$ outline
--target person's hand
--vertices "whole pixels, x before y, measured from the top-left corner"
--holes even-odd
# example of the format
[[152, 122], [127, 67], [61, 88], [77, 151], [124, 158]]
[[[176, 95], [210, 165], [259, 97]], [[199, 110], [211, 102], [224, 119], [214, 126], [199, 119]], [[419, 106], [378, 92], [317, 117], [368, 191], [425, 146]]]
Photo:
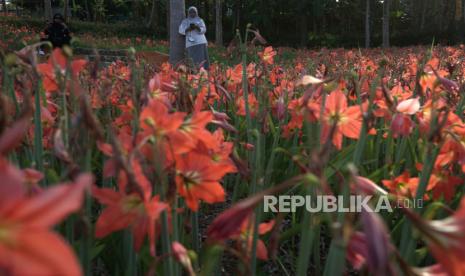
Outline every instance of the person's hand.
[[193, 23], [191, 23], [188, 29], [188, 31], [196, 30], [200, 31], [200, 27], [197, 25]]

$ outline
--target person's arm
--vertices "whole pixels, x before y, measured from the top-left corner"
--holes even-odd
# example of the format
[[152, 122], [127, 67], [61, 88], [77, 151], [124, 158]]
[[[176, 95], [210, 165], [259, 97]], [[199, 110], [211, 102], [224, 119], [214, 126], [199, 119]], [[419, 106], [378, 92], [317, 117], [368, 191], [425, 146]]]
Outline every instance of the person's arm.
[[187, 27], [185, 22], [187, 21], [183, 20], [179, 27], [179, 34], [184, 35], [186, 35]]
[[198, 30], [200, 34], [205, 34], [206, 32], [206, 26], [203, 20], [200, 20], [200, 22], [198, 26], [199, 29]]

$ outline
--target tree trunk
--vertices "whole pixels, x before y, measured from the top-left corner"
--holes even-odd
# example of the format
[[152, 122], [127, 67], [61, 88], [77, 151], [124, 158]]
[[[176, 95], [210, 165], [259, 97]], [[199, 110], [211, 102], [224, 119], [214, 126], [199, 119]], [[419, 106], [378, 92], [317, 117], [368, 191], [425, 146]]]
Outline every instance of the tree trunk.
[[65, 23], [66, 22], [68, 21], [68, 16], [69, 4], [69, 0], [64, 0], [63, 15]]
[[53, 20], [51, 0], [44, 0], [44, 7], [45, 15], [45, 19], [50, 22]]
[[147, 28], [155, 29], [157, 24], [157, 0], [152, 0], [152, 6], [150, 16], [148, 21], [146, 25]]
[[2, 0], [2, 8], [4, 12], [5, 16], [6, 16], [8, 12], [6, 2], [6, 0]]
[[462, 14], [462, 19], [463, 19], [462, 23], [462, 27], [465, 27], [465, 4], [463, 1], [462, 4], [462, 9], [463, 7]]
[[241, 19], [241, 18], [242, 0], [237, 0], [236, 2], [235, 0], [234, 13], [234, 19], [233, 30], [232, 30], [235, 35], [237, 29], [240, 29]]
[[305, 47], [307, 46], [308, 38], [308, 25], [307, 20], [308, 16], [304, 14], [303, 13], [300, 17], [299, 22], [300, 20], [300, 43], [301, 47]]
[[88, 0], [84, 0], [85, 7], [86, 13], [86, 20], [91, 20], [92, 17], [91, 14], [89, 7]]
[[216, 26], [215, 30], [216, 30], [215, 36], [216, 42], [215, 42], [217, 46], [222, 46], [223, 44], [223, 34], [222, 15], [222, 0], [216, 0], [215, 10], [216, 12], [216, 16], [215, 18], [216, 22]]
[[455, 34], [455, 42], [457, 43], [462, 41], [463, 39], [463, 29], [462, 16], [463, 18], [462, 9], [462, 0], [455, 0], [455, 14], [454, 18], [455, 20], [454, 24]]
[[422, 0], [422, 8], [421, 17], [420, 30], [423, 31], [424, 29], [425, 22], [427, 9], [428, 4], [428, 0], [424, 0], [423, 2]]
[[164, 0], [166, 5], [166, 28], [167, 36], [169, 39], [170, 31], [170, 0]]
[[463, 1], [462, 4], [462, 21], [463, 19], [462, 24], [463, 24], [462, 27], [465, 27], [465, 4]]
[[365, 23], [365, 48], [370, 48], [370, 4], [371, 0], [366, 0], [366, 4]]
[[382, 38], [383, 42], [382, 43], [383, 48], [387, 48], [390, 47], [389, 34], [390, 32], [389, 27], [390, 7], [390, 0], [384, 0], [383, 5], [383, 19]]
[[132, 12], [133, 20], [137, 22], [140, 22], [140, 4], [139, 0], [132, 0]]
[[170, 19], [170, 46], [169, 53], [170, 57], [169, 59], [170, 63], [174, 65], [178, 63], [184, 59], [185, 46], [185, 42], [184, 37], [179, 34], [178, 29], [179, 31], [179, 26], [185, 17], [185, 0], [170, 0], [170, 11], [169, 15]]
[[456, 23], [457, 21], [461, 21], [462, 19], [462, 0], [455, 0], [455, 19]]
[[[307, 46], [308, 38], [308, 18], [307, 7], [308, 9], [307, 1], [300, 1], [297, 7], [298, 11], [299, 11], [299, 15], [295, 17], [296, 21], [296, 30], [298, 30], [296, 39], [297, 38], [300, 46], [303, 47]], [[274, 21], [268, 21], [263, 25], [266, 26], [272, 23]], [[264, 3], [265, 6], [268, 3]]]

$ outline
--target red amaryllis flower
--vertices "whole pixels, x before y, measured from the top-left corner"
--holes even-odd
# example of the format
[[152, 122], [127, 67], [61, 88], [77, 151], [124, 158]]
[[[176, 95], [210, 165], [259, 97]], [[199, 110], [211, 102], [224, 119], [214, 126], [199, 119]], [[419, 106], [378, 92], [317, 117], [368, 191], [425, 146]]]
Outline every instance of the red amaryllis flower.
[[451, 216], [443, 220], [427, 221], [424, 220], [419, 216], [408, 209], [402, 209], [405, 213], [413, 222], [419, 231], [424, 235], [431, 253], [448, 275], [465, 275], [465, 263], [463, 259], [465, 255], [465, 199], [462, 199], [459, 209]]
[[240, 234], [242, 229], [241, 228], [243, 224], [252, 214], [252, 212], [257, 205], [262, 202], [264, 194], [260, 193], [245, 199], [235, 204], [228, 209], [224, 211], [219, 215], [215, 219], [208, 228], [207, 235], [211, 240], [216, 241], [223, 241], [232, 237], [236, 236]]
[[213, 121], [213, 116], [211, 112], [207, 111], [193, 113], [192, 117], [191, 117], [184, 121], [177, 131], [172, 133], [170, 136], [170, 141], [172, 144], [174, 153], [177, 154], [185, 153], [194, 149], [197, 145], [199, 141], [209, 144], [214, 143], [214, 138], [210, 132], [206, 129], [206, 125]]
[[[248, 94], [248, 98], [249, 112], [251, 117], [255, 117], [255, 116], [258, 111], [259, 107], [259, 103], [253, 93]], [[237, 99], [237, 114], [242, 116], [246, 116], [246, 106], [245, 97], [243, 96]]]
[[[245, 249], [248, 257], [252, 250], [253, 240], [254, 230], [253, 232], [254, 224], [254, 216], [252, 215], [242, 223], [241, 230], [240, 234], [236, 236], [232, 236], [231, 238], [237, 241], [238, 246], [245, 244], [246, 248]], [[268, 251], [264, 243], [261, 239], [257, 239], [256, 255], [258, 259], [264, 260], [268, 260]], [[269, 232], [274, 227], [275, 221], [271, 219], [271, 221], [264, 223], [260, 223], [258, 227], [258, 234], [263, 235]]]
[[[346, 95], [337, 90], [331, 93], [326, 99], [325, 107], [322, 120], [323, 127], [321, 135], [321, 141], [324, 142], [329, 138], [331, 128], [335, 125], [336, 129], [332, 139], [333, 143], [337, 149], [341, 149], [343, 136], [354, 139], [358, 139], [359, 137], [362, 125], [361, 108], [360, 106], [352, 106], [348, 107]], [[315, 115], [319, 116], [318, 111]]]
[[2, 191], [0, 195], [0, 270], [8, 275], [82, 275], [79, 263], [70, 246], [58, 235], [50, 230], [61, 221], [69, 214], [77, 210], [81, 207], [85, 189], [91, 185], [92, 179], [91, 175], [80, 175], [74, 183], [66, 184], [60, 184], [29, 197], [25, 195], [19, 171], [9, 167], [3, 163], [1, 170], [3, 174], [7, 174], [8, 178], [2, 178]]
[[142, 173], [142, 169], [138, 163], [133, 160], [132, 165], [137, 179], [136, 180], [143, 194], [141, 195], [134, 192], [126, 193], [126, 188], [128, 184], [126, 173], [121, 172], [118, 179], [119, 191], [108, 188], [104, 188], [92, 187], [92, 195], [102, 204], [107, 206], [98, 219], [96, 225], [96, 237], [101, 238], [106, 236], [111, 233], [131, 226], [131, 229], [134, 236], [134, 246], [136, 250], [140, 249], [144, 241], [145, 235], [149, 236], [151, 254], [155, 257], [155, 229], [157, 221], [162, 211], [168, 208], [167, 204], [160, 201], [158, 196], [151, 197], [151, 186], [149, 182]]
[[[40, 64], [37, 65], [37, 69], [40, 74], [44, 77], [43, 82], [44, 89], [48, 92], [52, 92], [58, 90], [58, 86], [56, 80], [56, 73], [58, 72], [64, 76], [67, 69], [67, 60], [60, 48], [56, 48], [52, 53], [48, 60], [48, 63]], [[86, 60], [80, 59], [71, 62], [72, 77], [76, 77], [79, 73], [83, 69], [87, 62]]]
[[312, 183], [316, 183], [317, 180], [315, 176], [309, 174], [304, 177], [300, 176], [289, 179], [286, 181], [269, 189], [256, 194], [241, 201], [235, 204], [225, 211], [220, 214], [212, 223], [207, 230], [207, 234], [210, 239], [214, 241], [222, 241], [231, 237], [236, 236], [241, 233], [241, 227], [244, 221], [249, 218], [252, 212], [257, 205], [262, 202], [265, 195], [271, 195], [276, 194], [295, 185], [297, 183], [302, 180]]
[[225, 211], [218, 215], [208, 228], [207, 233], [210, 240], [217, 241], [223, 241], [231, 237], [236, 236], [241, 233], [241, 227], [243, 224], [252, 213], [253, 210], [258, 203], [262, 201], [263, 197], [262, 196], [258, 197], [254, 196], [255, 197], [248, 198], [237, 203]]
[[423, 94], [427, 94], [426, 93], [428, 89], [432, 91], [433, 91], [436, 85], [437, 79], [435, 75], [434, 74], [430, 74], [424, 73], [426, 74], [422, 74], [420, 78], [419, 83], [422, 89]]
[[189, 152], [189, 153], [176, 156], [176, 184], [179, 194], [185, 198], [187, 206], [192, 210], [197, 211], [199, 206], [199, 200], [209, 203], [223, 202], [225, 198], [225, 192], [219, 181], [223, 178], [224, 175], [233, 171], [233, 169], [229, 164], [213, 162], [211, 158], [207, 155], [203, 155], [196, 152]]
[[465, 142], [453, 138], [451, 139], [447, 139], [441, 148], [441, 150], [435, 163], [435, 170], [440, 170], [444, 167], [447, 167], [456, 162], [456, 163], [462, 167], [462, 171], [465, 172]]
[[242, 64], [238, 64], [233, 68], [228, 68], [226, 72], [226, 76], [227, 80], [226, 79], [227, 89], [229, 91], [234, 91], [237, 85], [239, 85], [242, 81], [242, 77], [243, 69]]
[[431, 187], [433, 196], [434, 199], [439, 200], [443, 197], [448, 203], [452, 199], [455, 194], [455, 188], [465, 183], [464, 179], [461, 177], [451, 175], [451, 172], [445, 169], [441, 169], [443, 170], [438, 170], [433, 173], [430, 178], [428, 185]]
[[174, 91], [175, 91], [176, 87], [171, 83], [171, 76], [168, 74], [157, 74], [149, 81], [148, 86], [148, 90], [149, 96], [153, 99], [155, 99], [168, 103], [170, 102], [170, 93]]
[[[432, 125], [433, 119], [437, 116], [438, 121], [440, 122], [444, 120], [444, 113], [440, 111], [449, 105], [447, 103], [444, 99], [440, 98], [433, 102], [431, 99], [426, 101], [421, 111], [417, 113], [417, 117], [419, 125], [419, 129], [421, 133], [427, 133], [432, 129], [430, 129]], [[434, 112], [436, 115], [433, 117]], [[449, 113], [449, 117], [450, 115], [452, 113]]]
[[410, 117], [412, 115], [416, 114], [420, 109], [420, 103], [418, 98], [414, 98], [412, 99], [404, 100], [398, 104], [396, 108], [399, 113], [396, 113], [393, 118], [391, 124], [391, 129], [394, 137], [402, 136], [406, 136], [410, 134], [413, 130], [414, 124]]
[[162, 102], [158, 100], [150, 100], [149, 104], [144, 108], [141, 114], [140, 119], [141, 126], [144, 131], [144, 134], [149, 135], [153, 135], [158, 138], [162, 138], [169, 134], [173, 133], [175, 131], [183, 124], [186, 114], [182, 112], [178, 112], [170, 113], [166, 105]]
[[266, 47], [263, 52], [260, 52], [259, 55], [261, 59], [264, 63], [268, 65], [272, 65], [274, 62], [274, 56], [276, 56], [277, 52], [274, 50], [272, 46], [268, 46], [270, 47]]
[[[409, 197], [415, 197], [419, 182], [419, 177], [410, 177], [409, 171], [408, 173], [407, 171], [402, 174], [398, 176], [391, 180], [382, 180], [383, 185], [389, 189], [390, 193], [400, 196]], [[428, 184], [427, 191], [431, 190], [432, 186]]]
[[228, 171], [231, 173], [236, 172], [237, 170], [233, 162], [230, 157], [233, 150], [234, 144], [231, 142], [226, 142], [222, 129], [217, 129], [212, 135], [214, 139], [211, 143], [199, 143], [197, 148], [195, 151], [201, 154], [208, 153], [214, 163], [218, 164], [220, 163], [226, 165], [230, 167]]

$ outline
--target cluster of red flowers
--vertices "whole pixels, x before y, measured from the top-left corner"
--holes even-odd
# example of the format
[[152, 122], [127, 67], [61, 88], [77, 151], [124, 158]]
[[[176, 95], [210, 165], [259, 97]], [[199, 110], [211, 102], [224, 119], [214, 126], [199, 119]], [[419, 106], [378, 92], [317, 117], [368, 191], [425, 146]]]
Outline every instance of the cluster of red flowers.
[[[70, 60], [70, 52], [54, 50], [48, 61], [35, 67], [40, 76], [41, 89], [34, 89], [34, 79], [19, 78], [15, 81], [11, 101], [2, 95], [0, 119], [0, 271], [18, 275], [33, 273], [79, 275], [81, 270], [72, 250], [52, 229], [68, 215], [80, 209], [86, 190], [102, 205], [95, 223], [95, 236], [100, 239], [122, 229], [131, 229], [135, 249], [140, 251], [147, 236], [151, 256], [158, 258], [156, 242], [163, 231], [162, 223], [171, 223], [172, 217], [198, 212], [203, 204], [212, 204], [226, 201], [226, 190], [223, 184], [226, 175], [237, 173], [237, 179], [249, 183], [251, 162], [259, 162], [256, 152], [262, 148], [244, 141], [246, 135], [255, 131], [266, 137], [271, 133], [274, 141], [292, 142], [294, 149], [286, 151], [304, 174], [314, 173], [324, 193], [338, 193], [337, 189], [329, 187], [318, 162], [324, 163], [328, 156], [351, 155], [354, 147], [362, 148], [361, 155], [370, 155], [374, 161], [359, 162], [361, 175], [370, 175], [371, 180], [352, 172], [356, 188], [351, 189], [352, 193], [386, 194], [396, 199], [422, 199], [427, 202], [438, 201], [451, 206], [460, 200], [457, 190], [463, 183], [465, 168], [465, 142], [464, 102], [459, 92], [465, 78], [462, 48], [441, 48], [425, 56], [414, 54], [415, 49], [395, 50], [381, 56], [374, 50], [363, 55], [343, 50], [297, 52], [297, 62], [290, 68], [274, 63], [279, 53], [270, 46], [258, 54], [259, 62], [224, 68], [215, 63], [209, 72], [190, 73], [183, 67], [176, 69], [165, 63], [158, 72], [139, 70], [141, 65], [116, 62], [105, 68], [92, 67], [86, 60]], [[271, 232], [278, 236], [282, 217], [258, 222], [254, 211], [266, 193], [276, 194], [305, 181], [300, 178], [280, 185], [274, 182], [270, 190], [252, 195], [226, 210], [208, 228], [208, 238], [223, 245], [226, 240], [236, 240], [235, 252], [247, 262], [254, 256], [265, 261], [270, 255], [265, 242], [256, 237]], [[465, 273], [462, 262], [464, 204], [451, 217], [427, 220], [406, 208], [405, 215], [422, 234], [438, 265], [426, 268], [409, 268], [416, 273], [447, 273], [454, 276]], [[355, 220], [344, 235], [348, 248], [347, 258], [355, 269], [366, 267], [373, 274], [394, 272], [392, 257], [400, 259], [397, 249], [390, 240], [387, 228], [379, 215], [363, 212], [360, 217], [362, 228]], [[69, 167], [69, 183], [42, 188], [44, 173], [31, 168], [19, 169], [7, 156], [18, 148], [30, 148], [31, 141], [37, 141], [35, 147], [41, 146], [56, 156], [46, 166], [54, 166], [53, 162]], [[97, 150], [104, 166], [90, 169], [95, 176], [81, 173], [73, 159], [70, 138], [71, 126], [86, 127], [85, 134], [94, 138], [88, 147]], [[180, 242], [171, 243], [171, 254], [192, 275], [194, 271], [187, 250]], [[311, 145], [306, 145], [310, 129], [318, 129], [320, 157], [312, 159]], [[31, 124], [32, 109], [20, 114], [19, 108], [31, 106], [35, 102], [35, 126]], [[254, 184], [265, 186], [262, 175], [257, 175]], [[27, 63], [20, 52], [19, 62]], [[293, 180], [294, 175], [278, 176]], [[31, 100], [28, 89], [36, 93]], [[444, 258], [448, 249], [452, 257]], [[424, 66], [418, 66], [420, 59], [424, 60]]]

